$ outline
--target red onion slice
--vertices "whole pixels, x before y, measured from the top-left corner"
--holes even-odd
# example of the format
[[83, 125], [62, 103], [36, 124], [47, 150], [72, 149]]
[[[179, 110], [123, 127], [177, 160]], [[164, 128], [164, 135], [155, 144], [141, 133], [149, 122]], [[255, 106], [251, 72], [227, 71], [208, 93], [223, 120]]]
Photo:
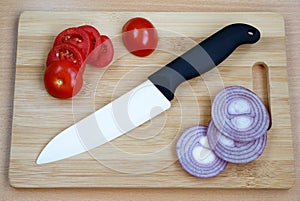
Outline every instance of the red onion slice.
[[194, 126], [188, 129], [180, 136], [176, 145], [177, 156], [182, 167], [185, 170], [190, 174], [197, 177], [206, 178], [215, 176], [223, 171], [227, 167], [227, 162], [221, 159], [214, 154], [210, 148], [206, 135], [207, 131], [207, 127], [200, 125], [198, 126]]
[[210, 146], [216, 155], [226, 161], [233, 163], [246, 163], [254, 160], [258, 158], [263, 152], [266, 145], [267, 136], [265, 131], [263, 135], [255, 140], [247, 142], [241, 142], [235, 141], [223, 135], [222, 134], [215, 126], [212, 120], [209, 124], [207, 134], [208, 139]]
[[218, 93], [214, 99], [212, 106], [211, 116], [214, 123], [218, 130], [220, 130], [222, 134], [236, 141], [245, 142], [252, 141], [262, 136], [266, 132], [268, 128], [270, 123], [270, 119], [269, 114], [265, 106], [261, 100], [256, 94], [249, 90], [243, 87], [239, 86], [230, 86], [232, 87], [227, 87]]

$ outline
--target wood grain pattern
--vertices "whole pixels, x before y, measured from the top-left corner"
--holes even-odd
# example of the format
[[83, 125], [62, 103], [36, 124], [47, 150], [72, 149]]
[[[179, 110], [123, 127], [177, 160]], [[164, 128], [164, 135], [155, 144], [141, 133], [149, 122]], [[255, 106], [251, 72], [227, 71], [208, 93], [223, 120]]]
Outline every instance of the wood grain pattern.
[[[155, 12], [151, 13], [113, 12], [28, 12], [22, 14], [19, 21], [13, 123], [9, 178], [12, 185], [16, 187], [177, 187], [204, 188], [289, 188], [294, 184], [295, 176], [287, 79], [284, 23], [281, 16], [271, 13], [214, 13], [173, 13]], [[66, 160], [45, 165], [36, 166], [35, 161], [42, 148], [59, 132], [140, 83], [151, 73], [225, 25], [236, 22], [250, 23], [260, 29], [262, 37], [258, 44], [241, 46], [225, 61], [217, 68], [200, 77], [181, 85], [176, 92], [176, 98], [172, 103], [171, 109], [129, 133], [101, 147]], [[230, 164], [223, 173], [214, 178], [204, 180], [191, 177], [181, 169], [176, 159], [174, 146], [177, 138], [183, 130], [198, 123], [207, 124], [210, 118], [210, 107], [212, 98], [222, 87], [232, 85], [241, 85], [253, 90], [252, 66], [261, 61], [267, 66], [267, 80], [269, 88], [268, 103], [272, 117], [272, 127], [268, 133], [268, 143], [263, 155], [257, 160], [249, 164], [241, 165]], [[84, 76], [84, 87], [78, 96], [71, 100], [58, 100], [50, 97], [44, 89], [42, 80], [45, 58], [57, 33], [67, 27], [86, 23], [94, 25], [104, 34], [111, 35], [116, 49], [115, 62], [107, 69], [96, 69], [88, 66]], [[126, 20], [137, 15], [145, 16], [153, 22], [159, 30], [161, 38], [158, 50], [149, 57], [140, 59], [128, 54], [120, 42], [119, 29]]]

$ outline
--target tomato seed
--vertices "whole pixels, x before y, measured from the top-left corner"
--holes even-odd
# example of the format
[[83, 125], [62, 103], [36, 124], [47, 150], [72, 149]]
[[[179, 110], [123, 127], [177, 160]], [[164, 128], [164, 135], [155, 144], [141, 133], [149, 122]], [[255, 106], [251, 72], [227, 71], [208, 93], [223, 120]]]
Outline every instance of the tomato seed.
[[70, 39], [72, 37], [70, 36], [65, 36], [64, 40], [66, 41]]
[[107, 50], [107, 49], [106, 45], [102, 44], [101, 49], [102, 52], [106, 52]]
[[82, 39], [78, 38], [76, 38], [75, 41], [79, 43], [83, 42], [82, 41]]

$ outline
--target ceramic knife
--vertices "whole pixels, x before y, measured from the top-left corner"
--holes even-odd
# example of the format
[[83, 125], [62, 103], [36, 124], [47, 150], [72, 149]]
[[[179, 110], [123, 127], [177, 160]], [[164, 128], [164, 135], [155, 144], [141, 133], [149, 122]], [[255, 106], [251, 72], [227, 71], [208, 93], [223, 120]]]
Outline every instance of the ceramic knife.
[[53, 138], [41, 152], [36, 162], [38, 164], [43, 164], [60, 160], [71, 157], [84, 152], [90, 150], [114, 139], [139, 126], [152, 118], [165, 111], [171, 106], [171, 101], [174, 97], [175, 90], [182, 82], [197, 77], [215, 67], [228, 57], [237, 47], [243, 44], [252, 44], [258, 41], [260, 37], [260, 33], [258, 29], [248, 24], [236, 23], [224, 27], [188, 51], [148, 77], [148, 79], [135, 88], [108, 104], [71, 126], [67, 128]]

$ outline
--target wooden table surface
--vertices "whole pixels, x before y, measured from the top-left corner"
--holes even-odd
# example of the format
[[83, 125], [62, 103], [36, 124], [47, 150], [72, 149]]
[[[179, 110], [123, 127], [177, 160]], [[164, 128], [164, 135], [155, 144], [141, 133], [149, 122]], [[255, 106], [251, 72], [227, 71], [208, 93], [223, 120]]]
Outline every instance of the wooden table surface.
[[[300, 0], [271, 0], [249, 1], [235, 0], [229, 1], [223, 0], [201, 1], [193, 0], [188, 3], [184, 1], [166, 0], [158, 0], [148, 1], [144, 0], [134, 1], [109, 1], [105, 0], [99, 1], [88, 0], [82, 1], [77, 0], [64, 2], [65, 1], [11, 0], [2, 0], [0, 3], [0, 11], [1, 23], [0, 28], [1, 34], [0, 41], [0, 77], [0, 133], [1, 137], [0, 144], [0, 200], [115, 200], [273, 200], [300, 200], [300, 160], [299, 156], [300, 152], [300, 125], [298, 122], [300, 118], [300, 103], [298, 99], [300, 95], [299, 91], [300, 87], [300, 70], [297, 70], [300, 59], [300, 36], [300, 13]], [[20, 13], [25, 10], [39, 10], [82, 11], [200, 11], [231, 11], [265, 11], [276, 12], [282, 14], [285, 20], [287, 57], [292, 125], [296, 172], [296, 182], [294, 187], [288, 190], [241, 190], [237, 189], [231, 190], [209, 189], [112, 189], [108, 188], [90, 189], [15, 189], [10, 186], [8, 180], [8, 171], [9, 161], [13, 104], [15, 64], [17, 40], [17, 26]]]

